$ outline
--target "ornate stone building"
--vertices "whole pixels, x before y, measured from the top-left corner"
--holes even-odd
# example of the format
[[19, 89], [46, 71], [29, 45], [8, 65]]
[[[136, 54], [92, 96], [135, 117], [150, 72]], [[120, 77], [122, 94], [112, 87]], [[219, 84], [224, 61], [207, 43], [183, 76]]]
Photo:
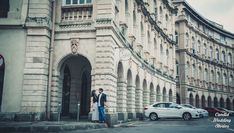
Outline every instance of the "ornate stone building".
[[193, 9], [186, 1], [182, 0], [174, 0], [173, 2], [174, 6], [179, 10], [176, 15], [175, 26], [175, 34], [177, 39], [176, 56], [177, 74], [179, 81], [177, 85], [177, 102], [189, 103], [197, 107], [224, 107], [228, 109], [234, 109], [234, 66], [233, 64], [234, 60], [233, 56], [234, 50], [234, 34], [223, 29], [223, 26], [209, 20], [202, 16]]
[[[76, 119], [79, 105], [79, 118], [88, 118], [91, 103], [90, 98], [90, 93], [92, 89], [97, 89], [102, 87], [107, 95], [108, 103], [107, 114], [109, 124], [113, 124], [120, 120], [136, 119], [142, 117], [143, 110], [144, 106], [159, 101], [171, 101], [176, 102], [176, 91], [180, 94], [176, 87], [176, 57], [178, 62], [182, 62], [186, 58], [191, 64], [193, 60], [201, 59], [193, 54], [186, 54], [192, 51], [182, 52], [184, 56], [179, 56], [181, 50], [183, 45], [183, 36], [179, 36], [187, 26], [184, 18], [183, 20], [182, 4], [174, 2], [178, 11], [170, 0], [17, 0], [1, 0], [0, 5], [0, 100], [1, 109], [0, 120], [43, 120], [48, 119], [55, 120], [59, 117], [64, 118]], [[232, 34], [214, 26], [215, 31], [226, 37], [227, 44], [222, 45], [213, 39], [207, 38], [212, 44], [221, 47], [225, 52], [225, 58], [229, 56], [228, 52], [232, 53], [233, 47], [228, 45], [233, 44]], [[221, 68], [220, 75], [225, 70], [228, 77], [234, 69], [229, 65], [215, 65], [204, 60], [203, 64]], [[194, 97], [197, 91], [198, 92], [197, 88], [191, 86], [188, 81], [188, 85], [180, 88], [188, 88]], [[201, 88], [198, 93], [201, 100], [203, 92], [208, 97], [207, 89]], [[181, 89], [182, 94], [181, 97], [186, 103], [187, 93], [186, 89]], [[228, 95], [226, 92], [217, 93], [218, 99], [222, 94], [225, 101]], [[226, 84], [219, 87], [226, 88], [222, 90], [229, 90], [233, 92], [233, 88], [226, 86]], [[212, 23], [204, 19], [206, 25], [211, 29]], [[176, 48], [175, 35], [177, 35], [179, 43]], [[180, 28], [180, 24], [184, 24], [184, 28]], [[180, 64], [181, 72], [184, 66]], [[204, 81], [204, 82], [207, 86], [211, 84]], [[213, 91], [211, 96], [216, 95]], [[206, 67], [208, 71], [211, 67]], [[194, 27], [191, 32], [195, 31]], [[230, 79], [229, 83], [234, 80]], [[196, 32], [197, 36], [201, 36]]]
[[77, 105], [80, 104], [80, 111], [79, 116], [82, 118], [87, 118], [90, 111], [90, 90], [102, 87], [107, 95], [109, 107], [107, 108], [108, 120], [115, 123], [119, 120], [135, 119], [142, 116], [144, 106], [159, 101], [176, 101], [175, 63], [175, 43], [173, 39], [175, 27], [174, 25], [175, 9], [170, 1], [164, 0], [151, 0], [147, 1], [137, 0], [57, 0], [53, 1], [43, 0], [22, 0], [20, 1], [6, 0], [1, 1], [0, 36], [1, 42], [0, 51], [2, 64], [0, 69], [1, 75], [1, 118], [7, 119], [42, 120], [47, 118], [52, 119], [56, 119], [61, 108], [61, 118], [65, 117], [74, 118], [77, 116]]

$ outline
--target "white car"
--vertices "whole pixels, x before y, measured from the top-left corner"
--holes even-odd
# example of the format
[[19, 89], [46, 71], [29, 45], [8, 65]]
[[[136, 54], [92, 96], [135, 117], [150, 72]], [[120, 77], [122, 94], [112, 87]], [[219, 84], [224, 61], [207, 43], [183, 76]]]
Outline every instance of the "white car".
[[206, 117], [210, 116], [209, 115], [208, 111], [204, 109], [200, 108], [197, 108], [189, 104], [181, 104], [181, 106], [182, 106], [193, 109], [197, 110], [201, 118]]
[[183, 118], [185, 120], [189, 120], [193, 118], [199, 118], [199, 114], [196, 110], [184, 107], [181, 106], [175, 103], [171, 102], [159, 102], [145, 107], [144, 109], [144, 113], [146, 117], [147, 117], [154, 121], [159, 119], [160, 118]]

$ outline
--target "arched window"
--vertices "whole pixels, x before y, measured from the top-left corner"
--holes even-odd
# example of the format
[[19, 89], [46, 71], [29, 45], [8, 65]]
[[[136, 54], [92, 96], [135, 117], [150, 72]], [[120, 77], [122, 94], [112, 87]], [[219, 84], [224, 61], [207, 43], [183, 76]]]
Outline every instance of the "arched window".
[[204, 78], [207, 82], [208, 80], [208, 75], [207, 77], [208, 73], [207, 69], [205, 69]]
[[220, 50], [216, 49], [216, 58], [218, 62], [219, 60], [219, 51]]
[[136, 26], [136, 12], [137, 11], [133, 10], [133, 26]]
[[202, 81], [203, 78], [201, 77], [203, 76], [202, 73], [202, 69], [203, 68], [199, 67], [199, 73], [198, 71], [199, 75], [199, 77]]
[[196, 75], [196, 69], [195, 64], [193, 64], [192, 69], [192, 75], [195, 79]]
[[227, 76], [224, 72], [223, 77], [223, 84], [226, 85], [227, 85]]
[[213, 59], [213, 49], [214, 48], [210, 47], [210, 59]]
[[230, 75], [229, 78], [229, 85], [233, 87], [234, 83], [233, 79], [233, 75]]
[[3, 92], [3, 88], [4, 78], [5, 64], [4, 59], [2, 55], [0, 55], [0, 112], [1, 110], [2, 96]]
[[210, 79], [211, 82], [215, 82], [214, 79], [214, 72], [215, 71], [211, 70]]
[[0, 18], [7, 18], [9, 10], [9, 0], [1, 0], [0, 3]]
[[176, 75], [179, 75], [179, 65], [177, 60], [176, 63]]
[[222, 60], [225, 64], [226, 60], [226, 56], [224, 51], [222, 51]]
[[189, 46], [189, 35], [190, 34], [186, 33], [186, 48], [190, 47]]
[[218, 83], [219, 85], [220, 81], [220, 74], [221, 73], [217, 72], [216, 77], [216, 83]]
[[178, 33], [179, 32], [175, 31], [175, 39], [177, 45], [178, 43]]
[[204, 43], [204, 55], [207, 56], [207, 50], [206, 43]]
[[128, 0], [125, 0], [125, 14], [129, 13], [128, 12], [128, 7], [129, 9], [128, 5], [129, 6], [128, 4]]
[[201, 51], [201, 47], [200, 40], [198, 40], [198, 50], [197, 50], [199, 54]]
[[148, 50], [152, 49], [151, 48], [150, 45], [151, 47], [151, 40], [150, 42], [151, 37], [150, 39], [150, 34], [149, 29], [147, 33], [148, 46]]
[[196, 53], [195, 48], [195, 40], [193, 36], [192, 39], [192, 53], [195, 54]]
[[232, 64], [232, 54], [230, 52], [228, 55], [228, 63], [231, 64]]

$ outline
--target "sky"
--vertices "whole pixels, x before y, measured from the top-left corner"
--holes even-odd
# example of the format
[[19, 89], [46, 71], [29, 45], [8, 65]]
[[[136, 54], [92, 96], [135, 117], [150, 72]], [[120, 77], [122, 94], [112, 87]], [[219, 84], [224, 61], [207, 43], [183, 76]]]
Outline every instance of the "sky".
[[234, 33], [234, 0], [187, 0], [187, 1], [190, 5], [193, 8], [200, 14], [204, 17], [210, 20], [220, 24], [224, 26], [224, 29], [233, 33]]

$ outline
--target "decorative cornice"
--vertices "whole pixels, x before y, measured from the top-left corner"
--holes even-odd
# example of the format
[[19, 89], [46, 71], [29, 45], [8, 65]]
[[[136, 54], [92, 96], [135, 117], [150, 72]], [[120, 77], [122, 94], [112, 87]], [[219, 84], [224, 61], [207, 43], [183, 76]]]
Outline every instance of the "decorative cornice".
[[176, 42], [169, 38], [157, 24], [153, 19], [148, 11], [145, 6], [144, 2], [141, 0], [136, 0], [137, 3], [140, 7], [144, 15], [148, 17], [148, 21], [149, 21], [152, 26], [153, 24], [154, 29], [159, 32], [162, 37], [165, 38], [166, 38], [166, 39], [170, 44], [175, 45], [176, 45]]
[[45, 27], [50, 29], [51, 27], [51, 23], [52, 23], [50, 18], [48, 17], [27, 17], [26, 22], [26, 26], [29, 27]]
[[198, 59], [203, 62], [207, 62], [205, 63], [209, 64], [219, 67], [232, 70], [233, 72], [234, 70], [234, 68], [224, 65], [217, 63], [217, 62], [206, 59], [203, 58], [197, 55], [190, 52], [186, 49], [180, 49], [175, 51], [179, 53], [182, 52], [186, 52], [187, 55], [188, 53], [188, 55], [193, 57], [194, 58]]
[[194, 9], [184, 0], [174, 0], [173, 3], [174, 4], [178, 4], [182, 3], [183, 4], [185, 8], [182, 9], [184, 10], [188, 13], [195, 19], [201, 23], [205, 25], [209, 28], [216, 32], [217, 32], [230, 38], [234, 39], [234, 34], [230, 32], [225, 30], [225, 29], [220, 28], [216, 26], [212, 23], [210, 23], [212, 22], [201, 15]]

